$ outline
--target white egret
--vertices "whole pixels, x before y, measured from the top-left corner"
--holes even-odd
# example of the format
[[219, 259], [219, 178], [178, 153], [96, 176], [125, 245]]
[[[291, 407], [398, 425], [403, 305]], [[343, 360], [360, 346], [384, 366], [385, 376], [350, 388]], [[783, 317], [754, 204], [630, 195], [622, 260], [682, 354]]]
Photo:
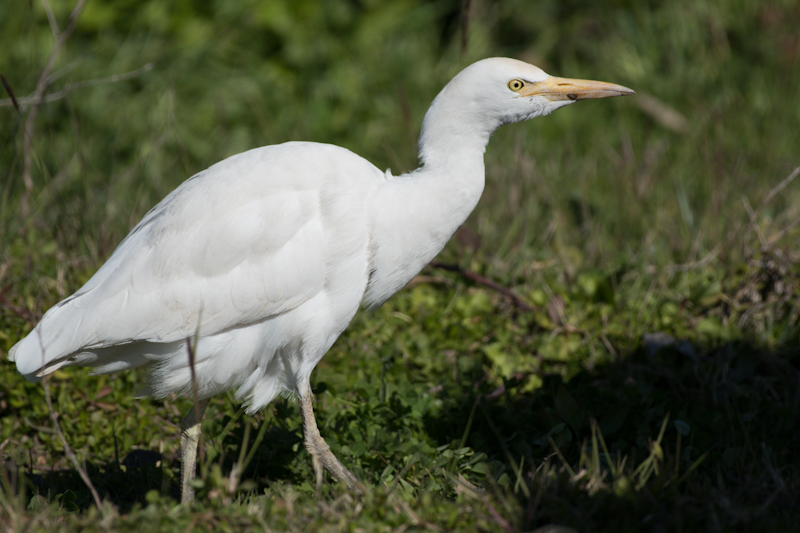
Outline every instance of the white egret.
[[[423, 120], [419, 142], [420, 168], [396, 178], [342, 147], [298, 141], [258, 148], [230, 157], [187, 180], [145, 215], [94, 276], [78, 291], [49, 310], [30, 334], [10, 349], [10, 358], [27, 378], [35, 380], [64, 366], [92, 366], [97, 374], [117, 372], [142, 365], [151, 365], [144, 393], [160, 398], [172, 393], [188, 395], [196, 383], [199, 412], [192, 409], [182, 423], [182, 500], [191, 500], [200, 419], [211, 396], [234, 388], [253, 413], [281, 394], [298, 396], [301, 409], [305, 444], [312, 458], [319, 483], [323, 466], [337, 480], [358, 491], [358, 479], [338, 461], [320, 435], [314, 418], [309, 377], [314, 368], [361, 307], [376, 308], [405, 285], [440, 251], [477, 204], [484, 187], [484, 152], [491, 133], [502, 125], [545, 115], [576, 100], [633, 94], [631, 89], [609, 83], [551, 77], [537, 67], [513, 59], [493, 58], [477, 62], [457, 74], [435, 98]], [[192, 366], [186, 353], [189, 338], [199, 338]]]

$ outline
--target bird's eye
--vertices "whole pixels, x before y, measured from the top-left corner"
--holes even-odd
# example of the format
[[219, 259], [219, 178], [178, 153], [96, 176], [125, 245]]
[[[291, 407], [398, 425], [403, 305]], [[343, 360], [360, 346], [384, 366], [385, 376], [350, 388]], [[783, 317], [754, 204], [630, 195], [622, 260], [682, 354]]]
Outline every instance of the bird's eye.
[[509, 89], [516, 92], [520, 91], [525, 85], [525, 82], [519, 79], [514, 79], [510, 81], [509, 80], [508, 87]]

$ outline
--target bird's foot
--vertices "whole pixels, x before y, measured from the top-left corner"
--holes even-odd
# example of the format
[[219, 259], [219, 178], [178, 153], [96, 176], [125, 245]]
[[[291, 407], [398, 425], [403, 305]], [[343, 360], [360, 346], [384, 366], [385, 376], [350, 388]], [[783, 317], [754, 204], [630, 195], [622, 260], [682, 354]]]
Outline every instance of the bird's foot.
[[317, 435], [313, 436], [306, 434], [305, 442], [305, 446], [311, 455], [315, 471], [318, 491], [320, 489], [323, 474], [321, 469], [327, 470], [336, 481], [343, 483], [352, 491], [360, 495], [364, 493], [364, 486], [352, 472], [339, 461], [325, 441], [317, 431]]
[[188, 503], [194, 499], [194, 487], [191, 485], [195, 478], [196, 472], [196, 465], [197, 451], [201, 433], [201, 426], [200, 421], [209, 402], [209, 399], [199, 401], [197, 406], [199, 410], [195, 413], [195, 407], [192, 408], [187, 416], [182, 420], [181, 427], [181, 503]]
[[365, 487], [352, 472], [341, 463], [332, 452], [319, 432], [314, 415], [310, 387], [299, 396], [304, 433], [304, 444], [312, 458], [314, 468], [316, 476], [316, 489], [320, 489], [323, 477], [323, 468], [328, 471], [336, 481], [346, 484], [349, 489], [359, 495], [364, 494]]

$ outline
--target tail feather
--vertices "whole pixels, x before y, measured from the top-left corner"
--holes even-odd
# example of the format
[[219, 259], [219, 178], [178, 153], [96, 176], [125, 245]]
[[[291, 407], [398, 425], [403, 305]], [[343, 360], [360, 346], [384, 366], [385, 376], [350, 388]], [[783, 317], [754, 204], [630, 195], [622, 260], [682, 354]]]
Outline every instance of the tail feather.
[[35, 382], [42, 378], [38, 374], [43, 367], [47, 364], [44, 354], [44, 348], [41, 343], [41, 339], [38, 333], [38, 328], [35, 328], [30, 334], [13, 346], [9, 352], [9, 360], [16, 362], [17, 370], [30, 381]]
[[92, 361], [92, 357], [84, 353], [78, 358], [78, 352], [84, 352], [90, 332], [84, 326], [85, 310], [75, 310], [76, 295], [59, 303], [46, 312], [42, 319], [28, 335], [13, 346], [9, 352], [9, 360], [16, 362], [18, 371], [31, 381], [36, 381], [40, 378], [64, 366], [74, 364], [85, 364]]
[[105, 374], [133, 368], [147, 364], [151, 362], [150, 352], [158, 354], [160, 350], [158, 346], [147, 343], [134, 343], [94, 349], [84, 349], [55, 357], [46, 356], [41, 343], [36, 341], [40, 339], [35, 329], [25, 338], [12, 347], [9, 353], [9, 360], [16, 362], [18, 371], [31, 382], [38, 382], [45, 376], [65, 366], [80, 366], [95, 367], [91, 374]]

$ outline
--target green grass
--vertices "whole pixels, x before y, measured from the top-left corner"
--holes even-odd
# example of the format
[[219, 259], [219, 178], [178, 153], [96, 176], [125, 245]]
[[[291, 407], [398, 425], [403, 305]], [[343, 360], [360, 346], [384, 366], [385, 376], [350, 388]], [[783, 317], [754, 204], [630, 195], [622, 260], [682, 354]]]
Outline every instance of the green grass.
[[[47, 382], [65, 436], [105, 503], [98, 509], [54, 430], [42, 385], [27, 383], [9, 362], [0, 362], [0, 522], [10, 530], [231, 530], [254, 526], [273, 531], [530, 531], [554, 523], [582, 531], [789, 531], [798, 523], [800, 383], [800, 229], [800, 178], [779, 186], [800, 164], [800, 107], [795, 104], [800, 78], [800, 4], [794, 1], [668, 2], [471, 2], [467, 47], [462, 51], [461, 2], [159, 2], [91, 1], [56, 59], [48, 93], [82, 82], [135, 71], [129, 79], [75, 87], [65, 98], [42, 105], [28, 130], [29, 107], [0, 106], [0, 162], [7, 178], [0, 189], [0, 347], [6, 353], [49, 307], [81, 286], [147, 210], [187, 177], [227, 156], [260, 145], [299, 139], [338, 143], [397, 173], [415, 167], [418, 126], [431, 98], [458, 69], [483, 56], [506, 55], [531, 61], [554, 75], [614, 81], [637, 90], [637, 97], [578, 103], [551, 116], [498, 130], [486, 150], [487, 188], [478, 208], [437, 260], [487, 277], [516, 292], [531, 311], [458, 273], [434, 267], [373, 314], [360, 313], [313, 375], [319, 428], [337, 455], [370, 487], [361, 499], [326, 481], [317, 495], [296, 404], [282, 399], [255, 416], [246, 416], [230, 395], [213, 399], [203, 426], [206, 437], [196, 504], [178, 506], [178, 422], [189, 401], [133, 399], [139, 372], [91, 378], [82, 368], [57, 371]], [[33, 93], [55, 41], [42, 2], [0, 9], [0, 71], [18, 100]], [[26, 134], [31, 140], [31, 213], [21, 217]], [[70, 1], [52, 1], [54, 17], [62, 31], [73, 5]], [[670, 127], [665, 106], [686, 119]]]

